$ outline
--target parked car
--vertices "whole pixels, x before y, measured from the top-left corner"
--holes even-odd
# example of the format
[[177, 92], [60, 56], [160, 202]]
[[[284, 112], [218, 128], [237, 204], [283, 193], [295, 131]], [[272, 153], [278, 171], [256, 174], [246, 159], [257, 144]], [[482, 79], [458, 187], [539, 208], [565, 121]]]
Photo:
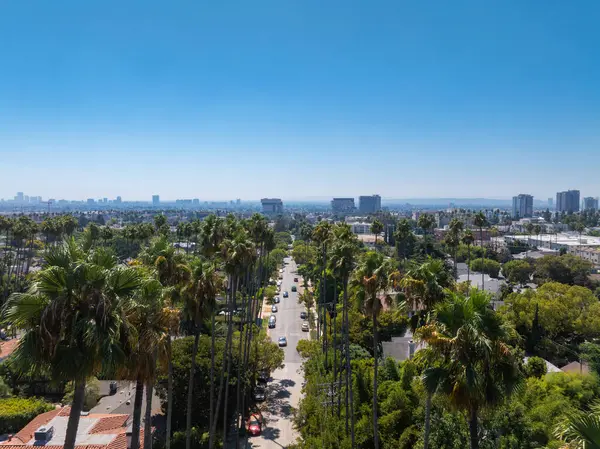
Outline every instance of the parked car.
[[291, 287], [291, 291], [294, 292], [298, 291], [297, 290], [297, 286], [295, 285], [294, 285]]
[[268, 322], [268, 327], [271, 328], [275, 328], [276, 326], [276, 319], [274, 315], [271, 315]]
[[276, 313], [278, 310], [278, 309], [276, 305], [272, 305], [272, 308], [271, 309], [272, 313]]
[[302, 331], [304, 332], [308, 332], [310, 330], [309, 327], [309, 323], [306, 321], [305, 320], [302, 324]]
[[266, 384], [268, 381], [270, 377], [269, 373], [266, 371], [261, 371], [258, 373], [257, 380], [260, 383]]
[[248, 433], [253, 436], [257, 436], [261, 434], [263, 423], [263, 419], [261, 413], [252, 413], [249, 417], [246, 425]]
[[273, 302], [276, 304], [280, 303], [280, 299], [277, 295], [275, 298], [274, 296]]
[[280, 337], [279, 336], [278, 343], [280, 347], [284, 347], [287, 346], [287, 338], [284, 336]]
[[266, 398], [266, 389], [262, 386], [259, 385], [254, 388], [254, 391], [253, 396], [255, 401], [264, 401]]
[[118, 386], [116, 381], [111, 381], [109, 385], [109, 394], [112, 395], [116, 394], [118, 389]]
[[289, 295], [287, 291], [284, 291], [282, 296], [284, 297], [282, 298], [288, 298]]
[[302, 320], [306, 320], [308, 316], [307, 312], [303, 311], [300, 313], [300, 317]]
[[293, 281], [296, 282], [298, 282], [298, 277], [294, 277]]

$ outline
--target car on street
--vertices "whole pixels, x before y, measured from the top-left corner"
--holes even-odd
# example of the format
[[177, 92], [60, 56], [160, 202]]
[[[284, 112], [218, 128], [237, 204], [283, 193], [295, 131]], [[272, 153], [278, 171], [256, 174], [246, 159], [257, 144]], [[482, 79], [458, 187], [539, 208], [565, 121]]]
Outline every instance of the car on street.
[[276, 326], [276, 319], [275, 315], [271, 315], [269, 318], [268, 325], [269, 328], [275, 328]]
[[280, 299], [277, 295], [273, 300], [275, 304], [276, 304], [280, 303]]
[[276, 313], [278, 310], [277, 306], [275, 304], [273, 305], [272, 305], [271, 309], [272, 313]]
[[278, 279], [277, 284], [278, 287], [281, 286], [282, 282], [283, 281], [279, 280]]
[[257, 436], [261, 434], [263, 423], [263, 419], [261, 413], [252, 413], [248, 418], [246, 426], [249, 434], [253, 436]]
[[257, 382], [264, 384], [266, 384], [268, 381], [270, 377], [269, 373], [268, 372], [263, 370], [259, 372], [257, 378]]
[[282, 298], [288, 298], [289, 295], [287, 291], [284, 291], [282, 296], [284, 297]]
[[285, 336], [281, 336], [280, 338], [279, 336], [278, 343], [281, 348], [282, 347], [287, 346], [287, 338]]
[[293, 292], [296, 292], [297, 290], [296, 284], [295, 286], [294, 284], [291, 288], [292, 293]]
[[306, 320], [308, 316], [307, 313], [308, 312], [303, 311], [300, 313], [300, 317], [302, 320]]
[[283, 273], [284, 271], [282, 267], [279, 271], [279, 273]]
[[116, 394], [118, 389], [118, 386], [116, 381], [111, 381], [109, 385], [109, 394], [112, 395]]
[[298, 282], [298, 277], [294, 277], [293, 281], [296, 282]]
[[302, 331], [304, 332], [308, 332], [309, 330], [309, 323], [306, 321], [305, 320], [302, 324]]
[[266, 398], [266, 390], [263, 386], [259, 385], [254, 388], [254, 391], [253, 396], [255, 401], [260, 402], [264, 401]]

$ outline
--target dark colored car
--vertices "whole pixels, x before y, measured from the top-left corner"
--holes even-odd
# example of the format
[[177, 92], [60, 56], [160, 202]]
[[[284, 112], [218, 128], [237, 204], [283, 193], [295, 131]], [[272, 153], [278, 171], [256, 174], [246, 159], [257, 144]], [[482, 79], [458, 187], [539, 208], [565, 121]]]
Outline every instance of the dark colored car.
[[253, 396], [255, 401], [260, 402], [265, 400], [266, 398], [266, 389], [262, 386], [259, 385], [254, 388], [254, 392]]
[[258, 374], [257, 378], [257, 382], [266, 384], [268, 381], [270, 377], [269, 373], [266, 371], [260, 371]]
[[300, 313], [300, 317], [302, 320], [306, 320], [308, 316], [307, 313], [308, 312], [303, 311]]
[[293, 280], [295, 281], [293, 282], [298, 282], [298, 278], [296, 277], [295, 276]]
[[112, 395], [116, 394], [117, 390], [118, 390], [118, 386], [116, 381], [111, 381], [109, 385], [109, 394]]
[[288, 298], [289, 295], [287, 291], [284, 291], [282, 296], [284, 297], [282, 298]]

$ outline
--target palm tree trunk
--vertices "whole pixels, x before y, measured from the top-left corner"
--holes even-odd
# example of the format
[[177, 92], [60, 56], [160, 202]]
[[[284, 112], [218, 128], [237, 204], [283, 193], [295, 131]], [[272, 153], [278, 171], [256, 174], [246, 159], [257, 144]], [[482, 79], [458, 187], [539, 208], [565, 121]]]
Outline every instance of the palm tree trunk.
[[377, 408], [378, 403], [377, 399], [378, 383], [377, 379], [378, 375], [378, 357], [377, 324], [377, 316], [374, 311], [372, 315], [373, 325], [374, 365], [373, 390], [373, 421], [374, 443], [374, 449], [379, 449], [378, 421], [378, 417]]
[[77, 432], [79, 424], [80, 418], [84, 403], [86, 380], [84, 378], [75, 381], [73, 403], [72, 403], [67, 426], [64, 447], [64, 449], [73, 449], [75, 448]]
[[240, 281], [236, 275], [232, 295], [232, 299], [230, 303], [230, 311], [228, 319], [228, 327], [226, 343], [224, 353], [224, 360], [227, 359], [227, 380], [225, 384], [225, 394], [223, 408], [223, 438], [225, 443], [227, 436], [227, 425], [228, 427], [227, 413], [229, 397], [229, 391], [231, 371], [231, 365], [232, 359], [231, 352], [233, 328], [233, 315], [234, 305], [236, 301], [237, 283]]
[[425, 409], [425, 415], [424, 434], [423, 449], [429, 449], [430, 424], [431, 405], [432, 399], [432, 393], [428, 392], [427, 395]]
[[468, 262], [467, 266], [468, 268], [467, 277], [467, 281], [469, 285], [469, 290], [470, 288], [470, 260], [471, 262], [470, 255], [470, 245], [467, 245], [468, 251]]
[[171, 337], [169, 334], [167, 341], [168, 374], [168, 381], [167, 404], [166, 429], [166, 449], [170, 449], [171, 440], [172, 424], [173, 391], [173, 371], [172, 356]]
[[138, 375], [135, 392], [133, 413], [131, 449], [139, 449], [140, 443], [140, 433], [141, 413], [143, 397], [143, 392], [144, 386], [142, 378]]
[[482, 260], [483, 264], [482, 271], [482, 291], [486, 290], [485, 289], [485, 277], [484, 279], [485, 273], [485, 252], [483, 244], [483, 240], [482, 227], [480, 227], [480, 242], [482, 250]]
[[152, 409], [153, 387], [153, 381], [148, 381], [146, 384], [146, 404], [144, 426], [144, 449], [152, 449]]
[[470, 449], [479, 449], [478, 430], [478, 410], [476, 405], [472, 405], [470, 412], [469, 424], [470, 440]]
[[200, 332], [196, 327], [195, 331], [194, 344], [192, 352], [190, 373], [188, 387], [187, 407], [186, 424], [186, 449], [191, 449], [191, 437], [192, 417], [193, 395], [194, 377], [195, 373], [196, 357], [198, 348]]
[[355, 422], [353, 396], [353, 385], [350, 356], [349, 329], [349, 322], [348, 299], [347, 291], [348, 285], [348, 276], [346, 276], [344, 280], [344, 307], [346, 311], [345, 336], [346, 364], [346, 384], [348, 399], [350, 410], [350, 423], [351, 445], [352, 449], [356, 448], [355, 435]]
[[215, 312], [214, 307], [211, 314], [211, 355], [210, 378], [210, 404], [209, 411], [210, 409], [209, 422], [209, 429], [211, 430], [209, 433], [209, 449], [213, 449], [214, 439], [214, 434], [212, 430], [215, 417], [214, 400], [215, 379], [214, 375], [215, 369]]

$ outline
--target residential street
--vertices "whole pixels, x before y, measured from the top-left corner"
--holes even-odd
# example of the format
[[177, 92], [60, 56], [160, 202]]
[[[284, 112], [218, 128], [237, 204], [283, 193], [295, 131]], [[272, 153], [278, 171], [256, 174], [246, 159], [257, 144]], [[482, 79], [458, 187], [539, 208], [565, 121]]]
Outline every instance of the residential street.
[[[301, 339], [309, 338], [309, 332], [302, 332], [300, 314], [305, 309], [298, 301], [298, 292], [292, 292], [291, 288], [294, 283], [296, 264], [288, 256], [284, 270], [280, 298], [279, 311], [275, 314], [277, 318], [276, 328], [269, 330], [271, 338], [275, 343], [280, 336], [286, 336], [289, 344], [285, 348], [284, 368], [275, 371], [269, 384], [267, 399], [264, 404], [263, 413], [265, 420], [265, 427], [260, 437], [250, 437], [248, 447], [255, 448], [276, 449], [285, 448], [296, 441], [297, 434], [293, 428], [292, 415], [300, 400], [303, 377], [301, 370], [301, 359], [296, 350], [297, 343]], [[288, 291], [289, 297], [283, 298], [283, 291]]]

